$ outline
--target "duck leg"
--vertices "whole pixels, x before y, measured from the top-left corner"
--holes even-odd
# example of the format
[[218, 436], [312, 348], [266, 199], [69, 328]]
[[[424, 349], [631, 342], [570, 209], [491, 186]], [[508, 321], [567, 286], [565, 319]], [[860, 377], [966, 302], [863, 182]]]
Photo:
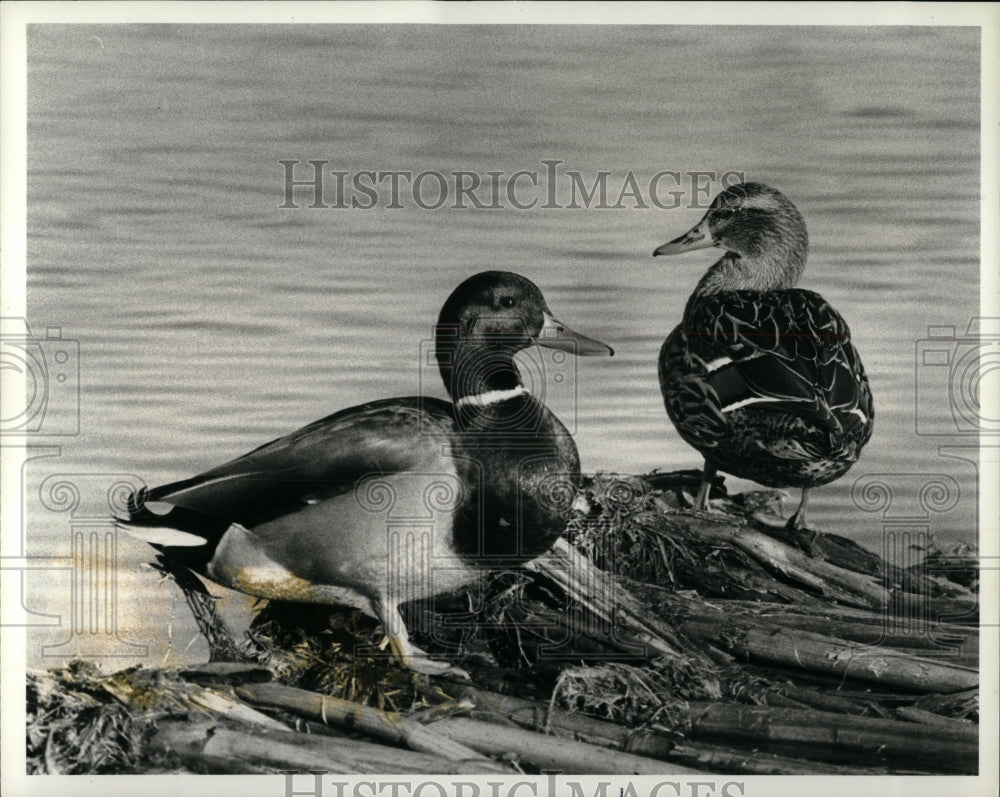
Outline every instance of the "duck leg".
[[818, 532], [808, 529], [806, 522], [806, 515], [810, 489], [804, 486], [799, 507], [789, 521], [786, 528], [793, 533], [794, 540], [799, 547], [811, 557], [819, 556], [815, 546]]
[[786, 523], [759, 512], [754, 512], [752, 516], [759, 524], [773, 530], [780, 531], [780, 533], [769, 532], [770, 535], [798, 548], [811, 557], [815, 558], [820, 556], [815, 544], [819, 532], [809, 529], [806, 524], [806, 514], [810, 488], [803, 488], [801, 501], [795, 513]]
[[702, 479], [700, 487], [692, 508], [696, 511], [709, 511], [709, 497], [712, 483], [716, 475], [717, 468], [706, 459], [703, 471]]
[[463, 670], [447, 662], [432, 660], [427, 653], [411, 643], [405, 624], [398, 610], [397, 604], [386, 597], [374, 603], [375, 614], [381, 622], [386, 635], [386, 642], [403, 667], [426, 675], [446, 675], [463, 680], [470, 680], [469, 675]]
[[809, 494], [809, 488], [802, 488], [802, 494], [800, 503], [798, 508], [788, 522], [788, 527], [792, 529], [799, 530], [807, 529], [806, 521], [806, 517]]

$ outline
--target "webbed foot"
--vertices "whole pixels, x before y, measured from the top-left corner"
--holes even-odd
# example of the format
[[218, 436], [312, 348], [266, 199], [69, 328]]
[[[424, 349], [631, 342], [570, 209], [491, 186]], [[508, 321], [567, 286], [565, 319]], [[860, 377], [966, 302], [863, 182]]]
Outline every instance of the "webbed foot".
[[799, 515], [797, 514], [787, 521], [762, 512], [752, 512], [751, 517], [760, 525], [767, 529], [769, 535], [801, 550], [812, 558], [823, 558], [816, 544], [819, 536], [819, 532], [799, 525]]
[[411, 643], [404, 637], [398, 635], [388, 636], [388, 643], [392, 651], [403, 667], [421, 674], [439, 676], [445, 676], [465, 681], [471, 681], [470, 675], [460, 668], [447, 662], [431, 659], [427, 653]]

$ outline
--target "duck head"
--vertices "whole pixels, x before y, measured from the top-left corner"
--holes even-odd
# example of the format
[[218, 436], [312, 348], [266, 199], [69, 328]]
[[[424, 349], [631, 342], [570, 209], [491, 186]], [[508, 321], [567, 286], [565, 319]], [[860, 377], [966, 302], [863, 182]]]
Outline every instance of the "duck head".
[[715, 197], [709, 209], [699, 223], [689, 231], [656, 249], [653, 256], [672, 255], [703, 248], [716, 247], [726, 250], [728, 254], [711, 268], [700, 284], [697, 292], [704, 293], [725, 290], [775, 290], [791, 288], [797, 283], [805, 264], [808, 247], [808, 238], [804, 220], [794, 204], [779, 191], [761, 183], [745, 183], [730, 187]]
[[529, 280], [512, 272], [488, 271], [474, 275], [458, 286], [445, 303], [440, 314], [436, 331], [435, 347], [440, 373], [453, 400], [499, 391], [516, 389], [522, 386], [521, 376], [512, 358], [516, 352], [535, 345], [561, 350], [580, 356], [614, 355], [611, 347], [572, 330], [557, 320], [549, 309], [541, 291]]

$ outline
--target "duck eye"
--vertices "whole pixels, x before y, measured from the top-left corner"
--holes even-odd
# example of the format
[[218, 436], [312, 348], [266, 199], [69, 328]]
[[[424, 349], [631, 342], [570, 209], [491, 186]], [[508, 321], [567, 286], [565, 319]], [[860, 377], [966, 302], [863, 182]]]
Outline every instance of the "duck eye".
[[516, 303], [515, 299], [510, 296], [504, 296], [499, 299], [499, 303], [500, 307], [505, 308], [512, 308]]

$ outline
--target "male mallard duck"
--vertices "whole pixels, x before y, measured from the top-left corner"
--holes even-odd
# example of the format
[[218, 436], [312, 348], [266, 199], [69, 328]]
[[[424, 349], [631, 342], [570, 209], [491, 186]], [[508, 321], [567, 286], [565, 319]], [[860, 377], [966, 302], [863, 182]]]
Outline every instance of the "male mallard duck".
[[[524, 563], [547, 549], [565, 529], [580, 463], [575, 443], [563, 424], [525, 388], [513, 354], [534, 344], [582, 355], [612, 355], [609, 346], [569, 330], [552, 316], [539, 289], [524, 276], [491, 270], [468, 278], [449, 296], [441, 311], [434, 342], [439, 369], [453, 403], [422, 396], [381, 400], [342, 410], [198, 476], [134, 494], [124, 527], [168, 556], [220, 584], [258, 597], [312, 603], [353, 605], [379, 620], [394, 652], [407, 667], [424, 673], [461, 672], [431, 659], [410, 643], [397, 604], [452, 590], [477, 578], [485, 565]], [[388, 518], [426, 533], [414, 543], [399, 539]]]
[[688, 300], [682, 320], [665, 341], [659, 357], [659, 377], [667, 412], [682, 438], [705, 456], [704, 477], [694, 506], [706, 510], [710, 484], [717, 469], [770, 487], [802, 487], [802, 501], [787, 526], [810, 553], [813, 534], [807, 531], [806, 510], [810, 488], [835, 481], [849, 470], [872, 435], [874, 412], [871, 392], [859, 355], [850, 340], [850, 329], [836, 310], [817, 293], [795, 287], [804, 268], [809, 244], [805, 224], [796, 207], [781, 192], [757, 182], [730, 187], [715, 198], [706, 214], [693, 229], [655, 250], [654, 255], [670, 255], [713, 246], [725, 249], [727, 253], [706, 272]]

